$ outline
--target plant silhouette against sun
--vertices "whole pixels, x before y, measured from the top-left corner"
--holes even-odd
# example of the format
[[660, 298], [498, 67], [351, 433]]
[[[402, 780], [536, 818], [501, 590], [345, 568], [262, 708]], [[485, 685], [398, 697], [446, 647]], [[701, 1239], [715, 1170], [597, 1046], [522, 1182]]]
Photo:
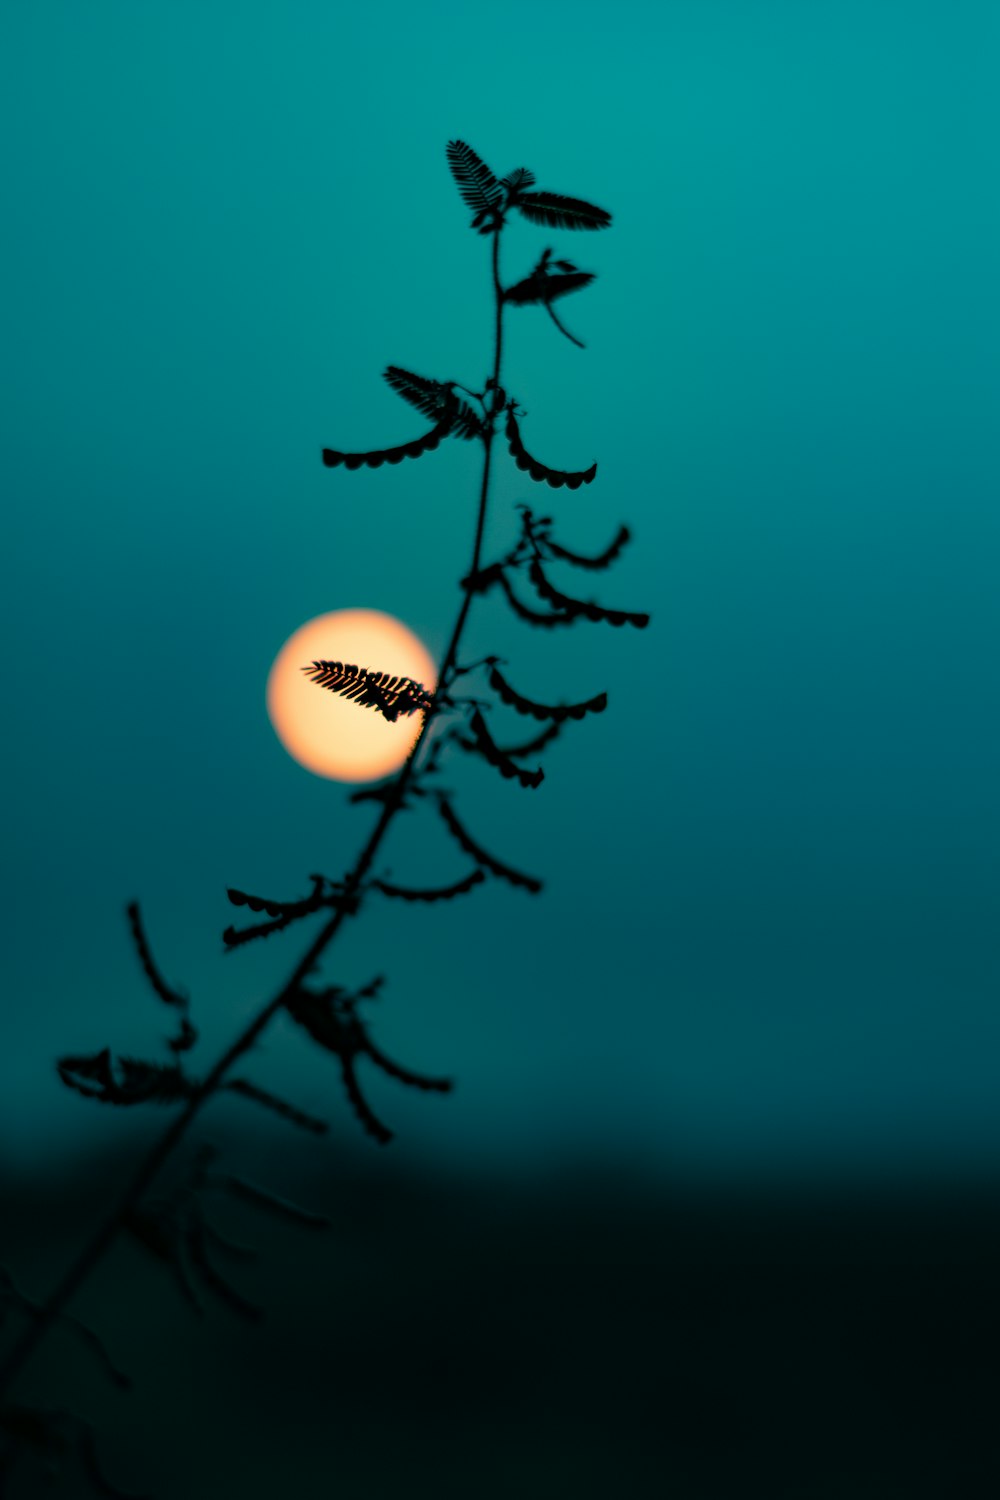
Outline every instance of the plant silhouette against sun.
[[[462, 598], [434, 689], [367, 665], [318, 660], [302, 665], [319, 690], [332, 691], [388, 719], [421, 714], [421, 730], [405, 764], [392, 779], [354, 793], [351, 800], [379, 805], [376, 823], [352, 867], [338, 879], [315, 873], [309, 894], [285, 902], [229, 889], [229, 902], [264, 918], [223, 931], [225, 947], [233, 951], [316, 916], [325, 919], [286, 981], [206, 1074], [190, 1073], [188, 1060], [198, 1040], [186, 995], [167, 985], [154, 961], [136, 903], [127, 908], [132, 937], [141, 966], [157, 998], [175, 1013], [177, 1025], [164, 1062], [112, 1056], [110, 1049], [61, 1058], [56, 1065], [63, 1084], [91, 1100], [121, 1108], [155, 1104], [174, 1111], [167, 1128], [145, 1156], [119, 1202], [43, 1304], [24, 1296], [8, 1272], [0, 1271], [0, 1320], [9, 1311], [23, 1324], [0, 1370], [0, 1493], [14, 1465], [33, 1458], [52, 1470], [75, 1456], [98, 1492], [119, 1496], [98, 1463], [91, 1427], [72, 1413], [12, 1403], [6, 1393], [44, 1337], [58, 1325], [73, 1330], [117, 1386], [129, 1384], [97, 1336], [66, 1311], [71, 1299], [121, 1233], [127, 1233], [169, 1272], [183, 1298], [200, 1312], [203, 1294], [214, 1295], [243, 1317], [257, 1318], [261, 1311], [239, 1291], [217, 1261], [246, 1253], [214, 1227], [206, 1209], [213, 1192], [233, 1194], [249, 1206], [314, 1226], [327, 1221], [250, 1183], [214, 1170], [212, 1148], [200, 1147], [180, 1184], [164, 1196], [151, 1197], [152, 1184], [206, 1103], [217, 1094], [234, 1094], [309, 1132], [325, 1133], [327, 1124], [234, 1070], [278, 1013], [287, 1014], [312, 1042], [336, 1058], [346, 1098], [366, 1134], [383, 1144], [393, 1135], [367, 1103], [357, 1075], [361, 1058], [407, 1086], [446, 1093], [451, 1082], [415, 1073], [387, 1057], [376, 1044], [361, 1013], [382, 989], [381, 975], [354, 992], [319, 980], [319, 965], [343, 925], [374, 895], [417, 903], [455, 899], [496, 878], [535, 895], [542, 882], [481, 847], [439, 779], [452, 749], [479, 758], [526, 790], [538, 788], [545, 774], [536, 760], [566, 723], [606, 709], [605, 692], [575, 704], [541, 704], [521, 694], [508, 680], [496, 656], [466, 664], [459, 653], [473, 599], [496, 590], [518, 618], [534, 628], [557, 629], [587, 621], [643, 628], [649, 616], [581, 600], [554, 587], [546, 571], [550, 562], [596, 572], [610, 566], [630, 537], [624, 525], [599, 556], [583, 556], [553, 538], [553, 520], [521, 504], [519, 536], [510, 551], [484, 565], [481, 555], [495, 442], [500, 426], [515, 464], [535, 482], [573, 490], [594, 480], [597, 466], [570, 472], [550, 468], [527, 451], [521, 433], [522, 407], [500, 383], [506, 309], [541, 305], [562, 334], [582, 347], [555, 313], [553, 302], [588, 285], [595, 277], [546, 248], [528, 275], [504, 288], [500, 278], [500, 238], [511, 213], [558, 230], [595, 231], [610, 226], [610, 214], [581, 199], [536, 189], [534, 175], [524, 167], [498, 179], [467, 144], [456, 139], [447, 146], [447, 162], [478, 234], [490, 240], [495, 327], [492, 369], [479, 392], [453, 379], [437, 380], [390, 365], [384, 373], [389, 386], [433, 425], [406, 444], [362, 453], [323, 448], [323, 464], [352, 470], [421, 457], [449, 437], [481, 444], [483, 464], [470, 566], [461, 583]], [[420, 804], [439, 817], [465, 858], [466, 869], [447, 887], [401, 887], [371, 875], [372, 864], [398, 811]], [[542, 726], [521, 744], [498, 744], [485, 717], [495, 702]], [[465, 696], [459, 688], [480, 672], [491, 698]], [[537, 600], [524, 602], [524, 581]]]

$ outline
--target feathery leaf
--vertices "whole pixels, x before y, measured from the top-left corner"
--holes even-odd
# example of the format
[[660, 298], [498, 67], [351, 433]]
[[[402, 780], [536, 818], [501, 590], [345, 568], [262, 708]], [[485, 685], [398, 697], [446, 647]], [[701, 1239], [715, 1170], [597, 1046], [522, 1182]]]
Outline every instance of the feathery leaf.
[[501, 185], [489, 169], [472, 149], [462, 140], [449, 141], [446, 150], [447, 160], [458, 189], [467, 206], [478, 214], [498, 206], [503, 196]]
[[579, 617], [577, 612], [561, 612], [539, 613], [530, 609], [516, 596], [506, 575], [501, 573], [497, 580], [511, 607], [519, 618], [535, 627], [548, 628], [574, 624]]
[[451, 1079], [437, 1078], [417, 1073], [400, 1065], [389, 1058], [368, 1039], [365, 1050], [371, 1061], [385, 1073], [408, 1086], [429, 1092], [447, 1093], [452, 1091], [453, 1085]]
[[127, 908], [127, 915], [134, 943], [143, 969], [155, 993], [166, 1004], [187, 1013], [189, 1002], [187, 996], [182, 993], [167, 986], [154, 962], [145, 934], [138, 903], [132, 901]]
[[575, 617], [583, 617], [595, 622], [601, 621], [620, 626], [627, 623], [641, 629], [647, 626], [650, 618], [648, 613], [607, 609], [592, 602], [572, 599], [558, 591], [548, 582], [537, 560], [533, 560], [529, 569], [529, 576], [538, 593], [556, 609]]
[[534, 186], [536, 181], [534, 174], [528, 169], [521, 167], [501, 179], [501, 185], [507, 188], [512, 201], [521, 192]]
[[504, 293], [504, 299], [516, 305], [550, 303], [557, 298], [590, 284], [596, 278], [594, 273], [576, 272], [548, 274], [541, 271], [533, 271], [528, 277], [508, 288]]
[[375, 707], [387, 720], [394, 721], [401, 715], [408, 715], [429, 709], [433, 700], [433, 692], [408, 677], [381, 672], [376, 672], [337, 661], [317, 660], [301, 669], [319, 685], [356, 703], [361, 707]]
[[498, 562], [467, 576], [460, 584], [471, 594], [486, 593], [496, 585], [500, 587], [512, 609], [519, 617], [531, 625], [546, 628], [573, 624], [580, 616], [575, 613], [562, 613], [550, 612], [541, 614], [525, 606], [514, 592], [505, 570], [506, 563]]
[[319, 875], [312, 875], [314, 888], [308, 897], [289, 902], [279, 902], [253, 896], [234, 888], [229, 888], [226, 893], [231, 903], [238, 906], [246, 906], [252, 911], [265, 911], [274, 919], [238, 930], [230, 924], [221, 936], [228, 950], [259, 938], [265, 938], [286, 928], [296, 921], [323, 908], [353, 909], [353, 900], [335, 892], [325, 893], [325, 888], [331, 883]]
[[462, 879], [446, 887], [421, 889], [399, 887], [380, 880], [373, 880], [373, 886], [387, 896], [401, 899], [412, 902], [435, 902], [441, 900], [449, 900], [468, 892], [483, 881], [484, 877], [480, 869], [476, 869]]
[[310, 896], [289, 902], [281, 902], [257, 897], [233, 888], [228, 888], [226, 894], [232, 904], [238, 906], [246, 906], [253, 912], [263, 911], [271, 918], [302, 913], [316, 909], [322, 897], [326, 883], [325, 876], [313, 875], [314, 888]]
[[526, 742], [521, 742], [513, 746], [501, 746], [502, 753], [508, 757], [515, 759], [530, 755], [534, 756], [559, 735], [563, 726], [560, 722], [552, 721], [542, 732]]
[[[341, 1000], [342, 992], [336, 988], [332, 991], [319, 992], [300, 989], [286, 999], [285, 1008], [292, 1019], [298, 1023], [319, 1046], [337, 1057], [347, 1099], [365, 1131], [382, 1145], [392, 1139], [392, 1133], [374, 1113], [362, 1093], [356, 1077], [355, 1064], [357, 1056], [366, 1055], [384, 1071], [416, 1087], [444, 1092], [451, 1087], [447, 1080], [430, 1079], [408, 1071], [391, 1062], [371, 1042], [367, 1029], [354, 1012], [353, 1002]], [[378, 984], [374, 982], [366, 990], [371, 993]], [[362, 991], [354, 998], [362, 998], [367, 991]]]
[[381, 1144], [387, 1144], [392, 1138], [392, 1133], [374, 1113], [363, 1096], [357, 1080], [354, 1063], [358, 1053], [367, 1050], [364, 1027], [351, 1012], [339, 1013], [333, 996], [300, 989], [285, 1001], [286, 1011], [320, 1047], [335, 1055], [339, 1062], [342, 1082], [349, 1104], [365, 1131]]
[[544, 539], [544, 545], [556, 557], [578, 567], [593, 570], [604, 569], [614, 561], [631, 537], [628, 527], [623, 525], [607, 548], [600, 554], [594, 557], [585, 557], [566, 549], [547, 536]]
[[437, 801], [441, 816], [450, 832], [463, 850], [482, 867], [513, 885], [536, 893], [542, 889], [542, 881], [518, 871], [492, 856], [473, 840], [455, 814], [450, 800], [445, 794], [439, 794]]
[[483, 424], [471, 406], [456, 395], [453, 382], [440, 382], [417, 375], [400, 367], [389, 365], [383, 373], [386, 380], [396, 392], [426, 416], [437, 419], [439, 425], [447, 424], [447, 429], [451, 435], [465, 439], [483, 435]]
[[540, 767], [531, 773], [518, 766], [500, 750], [490, 735], [481, 713], [476, 708], [471, 715], [470, 726], [474, 737], [473, 748], [498, 770], [505, 779], [517, 779], [522, 787], [536, 789], [544, 778], [544, 772]]
[[432, 430], [415, 440], [392, 448], [359, 453], [349, 453], [327, 448], [322, 448], [322, 461], [326, 467], [335, 467], [342, 464], [349, 470], [355, 470], [365, 465], [375, 469], [384, 463], [397, 464], [407, 457], [415, 458], [438, 447], [442, 439], [451, 430], [452, 420], [448, 417], [437, 424]]
[[444, 383], [424, 377], [390, 364], [383, 373], [383, 377], [396, 392], [424, 415], [433, 418], [440, 419], [453, 400], [453, 382]]
[[519, 468], [528, 472], [533, 479], [546, 482], [552, 487], [557, 488], [565, 485], [573, 491], [583, 484], [588, 484], [596, 477], [597, 467], [596, 462], [585, 471], [567, 472], [550, 469], [532, 457], [527, 451], [520, 436], [519, 427], [512, 407], [507, 414], [506, 432], [509, 442], [509, 451], [514, 456]]
[[548, 226], [573, 230], [595, 230], [608, 227], [611, 222], [611, 214], [602, 209], [579, 198], [549, 192], [521, 193], [515, 200], [515, 207], [531, 222]]
[[567, 719], [580, 720], [588, 713], [601, 713], [607, 706], [607, 694], [603, 692], [587, 701], [572, 705], [543, 705], [523, 697], [513, 689], [495, 666], [490, 673], [490, 684], [499, 694], [503, 702], [522, 714], [540, 720], [550, 719], [560, 723]]
[[451, 420], [450, 435], [465, 440], [470, 440], [484, 435], [484, 426], [482, 421], [471, 406], [460, 398], [455, 398], [451, 411]]
[[56, 1065], [61, 1081], [68, 1087], [86, 1097], [117, 1106], [130, 1106], [143, 1103], [174, 1104], [191, 1097], [198, 1086], [185, 1076], [177, 1064], [161, 1065], [124, 1057], [117, 1060], [122, 1079], [116, 1078], [109, 1048], [90, 1056], [70, 1056], [59, 1059]]

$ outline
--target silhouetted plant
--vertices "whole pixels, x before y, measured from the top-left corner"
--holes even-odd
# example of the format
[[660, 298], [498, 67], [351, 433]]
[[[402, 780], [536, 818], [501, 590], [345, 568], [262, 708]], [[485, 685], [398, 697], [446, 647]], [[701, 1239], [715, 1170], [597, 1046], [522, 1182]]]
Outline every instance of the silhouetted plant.
[[[189, 1058], [198, 1040], [186, 995], [166, 983], [153, 958], [137, 904], [128, 906], [128, 919], [139, 962], [156, 997], [177, 1016], [163, 1061], [113, 1056], [109, 1048], [58, 1059], [61, 1083], [90, 1100], [121, 1109], [154, 1104], [174, 1111], [172, 1121], [145, 1157], [120, 1200], [45, 1303], [34, 1302], [0, 1267], [0, 1321], [10, 1312], [24, 1323], [0, 1371], [2, 1397], [47, 1333], [60, 1325], [73, 1330], [116, 1386], [129, 1384], [97, 1335], [66, 1312], [70, 1300], [116, 1238], [125, 1231], [167, 1271], [183, 1299], [201, 1314], [208, 1293], [241, 1316], [256, 1319], [262, 1311], [235, 1286], [218, 1262], [253, 1255], [213, 1226], [206, 1205], [213, 1192], [227, 1192], [247, 1205], [316, 1228], [327, 1221], [241, 1179], [215, 1172], [213, 1148], [200, 1147], [179, 1186], [159, 1197], [150, 1195], [155, 1180], [208, 1100], [223, 1092], [243, 1099], [310, 1133], [324, 1133], [328, 1124], [234, 1070], [273, 1019], [283, 1011], [313, 1043], [336, 1058], [347, 1103], [368, 1135], [383, 1144], [393, 1135], [365, 1100], [356, 1071], [361, 1058], [406, 1086], [445, 1094], [452, 1083], [404, 1068], [380, 1051], [359, 1011], [381, 992], [382, 975], [357, 991], [317, 983], [318, 968], [344, 922], [359, 911], [370, 893], [414, 903], [450, 901], [495, 878], [535, 895], [543, 884], [486, 850], [460, 820], [452, 793], [439, 785], [443, 762], [453, 747], [483, 759], [506, 779], [536, 790], [545, 776], [541, 765], [523, 765], [539, 756], [566, 724], [606, 709], [606, 692], [577, 703], [539, 703], [512, 687], [495, 656], [465, 664], [458, 656], [473, 599], [497, 588], [518, 619], [547, 630], [586, 621], [644, 628], [649, 616], [576, 598], [553, 586], [542, 565], [554, 562], [593, 571], [607, 569], [630, 538], [624, 525], [598, 556], [584, 556], [552, 538], [553, 519], [520, 505], [520, 535], [508, 553], [484, 565], [481, 555], [496, 431], [502, 419], [510, 455], [530, 479], [570, 491], [594, 481], [598, 466], [574, 471], [555, 470], [528, 453], [520, 432], [521, 406], [500, 384], [505, 310], [542, 305], [562, 333], [578, 346], [553, 309], [553, 302], [592, 283], [594, 276], [546, 249], [528, 274], [505, 288], [500, 281], [499, 252], [502, 232], [511, 213], [554, 229], [595, 231], [610, 226], [610, 214], [581, 199], [536, 189], [534, 174], [522, 167], [499, 179], [464, 141], [451, 141], [447, 161], [477, 233], [490, 239], [495, 328], [492, 370], [479, 391], [388, 365], [384, 376], [393, 390], [433, 425], [423, 434], [395, 446], [360, 453], [323, 447], [323, 464], [352, 470], [421, 457], [449, 437], [482, 444], [483, 466], [470, 567], [461, 585], [462, 598], [434, 689], [378, 668], [321, 660], [301, 664], [315, 684], [388, 719], [421, 714], [421, 730], [403, 768], [386, 783], [354, 792], [350, 800], [378, 805], [377, 822], [353, 865], [340, 879], [314, 873], [310, 893], [285, 901], [228, 889], [229, 902], [265, 919], [221, 933], [227, 952], [321, 914], [325, 920], [285, 982], [206, 1074], [189, 1072]], [[50, 1469], [76, 1456], [96, 1490], [119, 1497], [99, 1466], [90, 1426], [68, 1412], [33, 1409], [10, 1402], [0, 1407], [0, 1488], [15, 1461], [34, 1455]], [[399, 886], [371, 872], [395, 814], [420, 803], [435, 810], [470, 866], [444, 887]], [[527, 742], [505, 746], [495, 740], [485, 716], [497, 702], [546, 726]], [[486, 699], [456, 691], [461, 679], [485, 673]], [[524, 578], [542, 607], [526, 605], [513, 583]], [[452, 722], [434, 738], [428, 732], [445, 715]]]

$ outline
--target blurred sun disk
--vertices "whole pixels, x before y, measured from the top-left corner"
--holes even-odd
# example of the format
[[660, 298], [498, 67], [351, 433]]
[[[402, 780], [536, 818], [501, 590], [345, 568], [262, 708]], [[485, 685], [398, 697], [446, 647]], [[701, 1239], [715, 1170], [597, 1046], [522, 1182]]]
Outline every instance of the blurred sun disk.
[[436, 686], [436, 666], [420, 639], [393, 616], [371, 609], [344, 609], [321, 615], [305, 623], [285, 642], [272, 665], [266, 688], [267, 710], [279, 740], [296, 761], [317, 775], [345, 782], [374, 781], [397, 770], [405, 761], [421, 729], [424, 715], [418, 713], [390, 723], [376, 708], [363, 708], [315, 684], [302, 670], [316, 660], [336, 660], [375, 671], [408, 676], [431, 690]]

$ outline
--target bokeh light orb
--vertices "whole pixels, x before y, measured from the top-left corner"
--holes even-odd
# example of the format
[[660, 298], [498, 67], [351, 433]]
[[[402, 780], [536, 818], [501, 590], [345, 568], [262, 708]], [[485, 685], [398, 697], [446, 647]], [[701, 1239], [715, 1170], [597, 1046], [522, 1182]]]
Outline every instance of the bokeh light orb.
[[301, 670], [315, 660], [336, 660], [368, 669], [408, 676], [432, 690], [436, 685], [436, 665], [421, 640], [399, 620], [376, 609], [341, 609], [313, 618], [293, 633], [278, 652], [267, 679], [266, 708], [280, 742], [297, 762], [318, 776], [346, 782], [374, 781], [402, 767], [421, 729], [424, 716], [419, 713], [390, 722], [374, 708], [363, 708], [317, 685]]

